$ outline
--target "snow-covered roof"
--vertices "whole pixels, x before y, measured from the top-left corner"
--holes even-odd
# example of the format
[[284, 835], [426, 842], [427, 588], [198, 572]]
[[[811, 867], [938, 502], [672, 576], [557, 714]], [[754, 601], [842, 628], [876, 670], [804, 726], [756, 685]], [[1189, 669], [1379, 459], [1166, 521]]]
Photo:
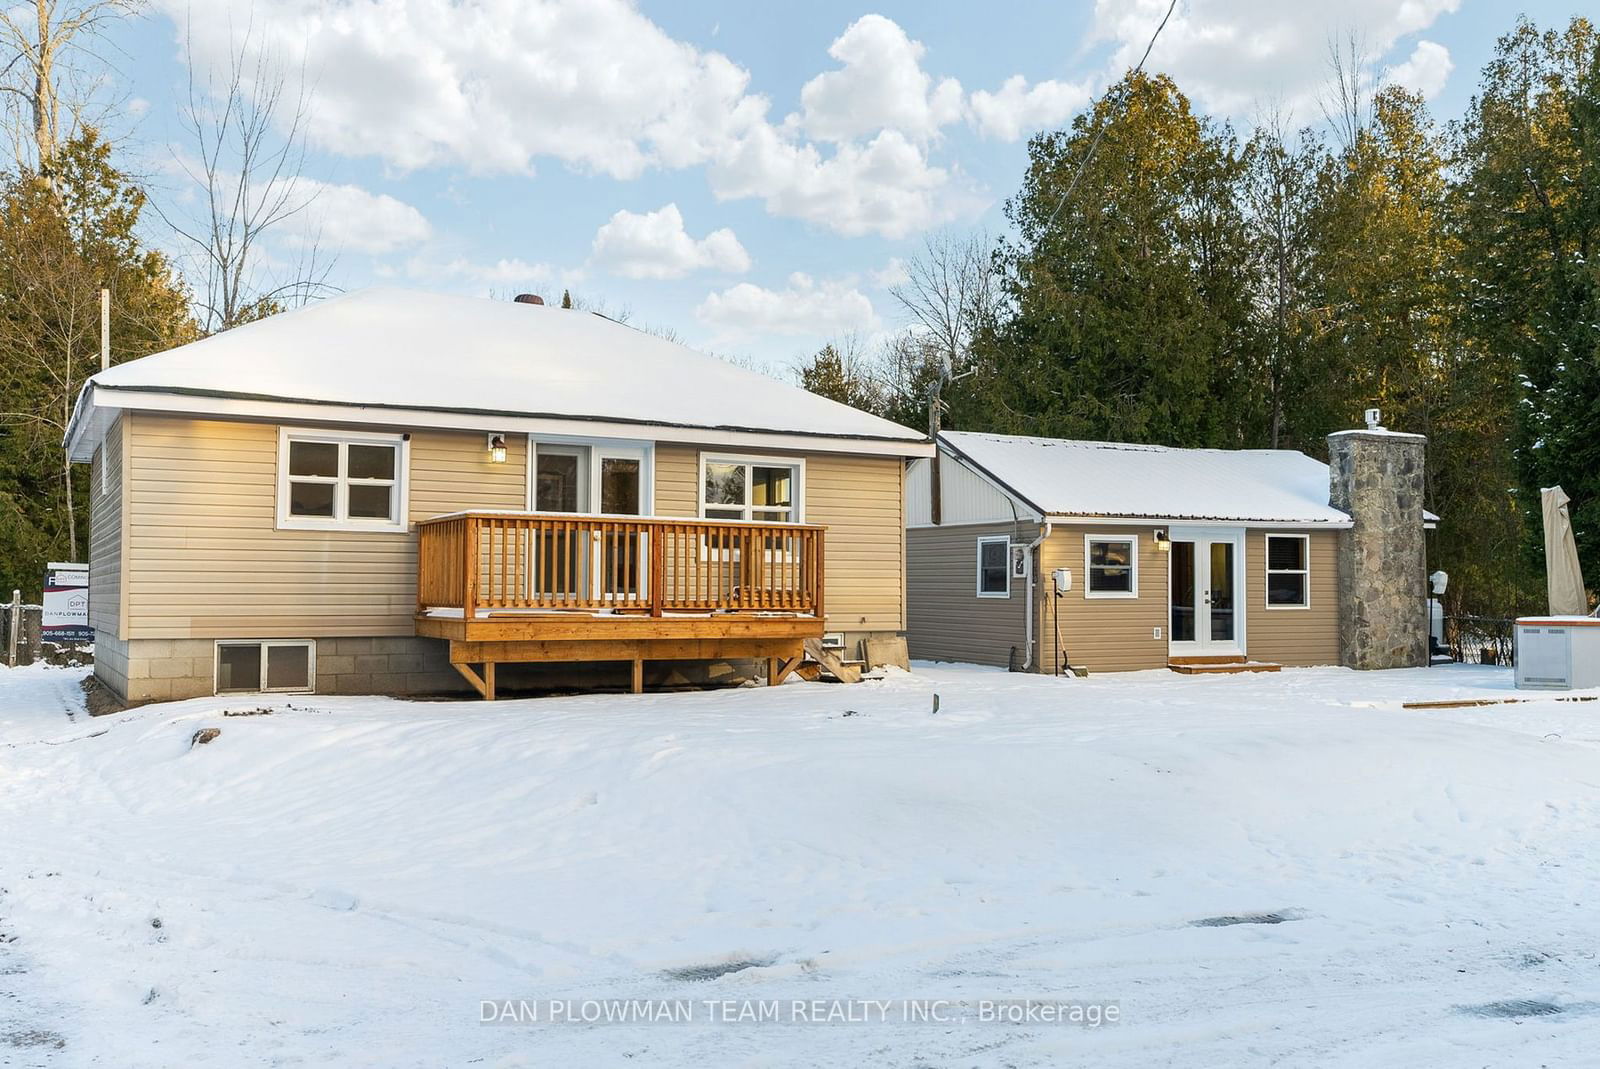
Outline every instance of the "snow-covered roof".
[[129, 392], [420, 411], [469, 413], [914, 443], [927, 441], [921, 433], [593, 313], [548, 306], [390, 289], [368, 289], [333, 298], [99, 372], [89, 382], [107, 398]]
[[1037, 511], [1046, 516], [1123, 517], [1349, 526], [1349, 515], [1329, 505], [1329, 466], [1297, 451], [1195, 449], [948, 431], [940, 436], [948, 446]]

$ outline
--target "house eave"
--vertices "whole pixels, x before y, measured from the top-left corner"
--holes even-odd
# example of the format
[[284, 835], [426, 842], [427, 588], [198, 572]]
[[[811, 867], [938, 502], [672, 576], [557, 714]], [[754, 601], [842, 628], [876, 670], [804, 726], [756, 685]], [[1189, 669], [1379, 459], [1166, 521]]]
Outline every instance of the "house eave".
[[1260, 517], [1252, 518], [1232, 518], [1141, 515], [1119, 515], [1064, 513], [1050, 513], [1044, 518], [1053, 525], [1162, 526], [1178, 526], [1232, 528], [1316, 530], [1341, 530], [1353, 528], [1354, 524], [1350, 518], [1321, 520]]
[[783, 430], [740, 425], [703, 426], [610, 417], [488, 409], [464, 410], [419, 406], [363, 405], [184, 389], [90, 385], [80, 397], [67, 440], [75, 462], [89, 459], [95, 444], [85, 432], [92, 421], [82, 413], [85, 407], [178, 413], [216, 418], [289, 423], [308, 422], [448, 430], [461, 430], [619, 438], [649, 438], [655, 441], [776, 448], [803, 451], [915, 457], [932, 456], [934, 446], [927, 440]]

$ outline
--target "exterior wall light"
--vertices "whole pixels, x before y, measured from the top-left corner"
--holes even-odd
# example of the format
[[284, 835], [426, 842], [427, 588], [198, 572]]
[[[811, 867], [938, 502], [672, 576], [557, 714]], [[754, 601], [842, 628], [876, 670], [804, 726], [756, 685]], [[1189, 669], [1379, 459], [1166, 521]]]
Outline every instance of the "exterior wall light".
[[489, 434], [487, 440], [487, 448], [490, 462], [501, 465], [507, 461], [506, 435], [502, 434]]
[[1166, 529], [1158, 528], [1153, 531], [1153, 540], [1156, 550], [1163, 553], [1170, 552], [1171, 546], [1171, 542]]

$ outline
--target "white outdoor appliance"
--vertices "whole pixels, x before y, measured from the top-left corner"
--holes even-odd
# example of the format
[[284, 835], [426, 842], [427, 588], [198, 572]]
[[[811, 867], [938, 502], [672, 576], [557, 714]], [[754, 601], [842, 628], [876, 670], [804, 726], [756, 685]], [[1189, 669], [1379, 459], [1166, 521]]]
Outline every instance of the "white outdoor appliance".
[[1563, 616], [1519, 618], [1516, 622], [1516, 657], [1515, 682], [1518, 689], [1580, 689], [1600, 687], [1600, 619], [1592, 617]]

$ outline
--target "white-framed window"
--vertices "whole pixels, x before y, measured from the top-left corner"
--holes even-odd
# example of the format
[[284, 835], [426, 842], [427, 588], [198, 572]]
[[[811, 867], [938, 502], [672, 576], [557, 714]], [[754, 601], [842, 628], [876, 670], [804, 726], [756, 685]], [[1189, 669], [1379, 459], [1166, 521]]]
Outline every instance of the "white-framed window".
[[1270, 535], [1266, 535], [1266, 607], [1270, 609], [1309, 609], [1309, 535]]
[[220, 640], [215, 643], [214, 691], [218, 694], [267, 692], [306, 693], [313, 691], [316, 676], [315, 661], [315, 642], [311, 640]]
[[1138, 539], [1136, 535], [1109, 535], [1085, 534], [1085, 565], [1084, 598], [1138, 598]]
[[700, 466], [700, 492], [699, 513], [702, 518], [762, 522], [802, 522], [805, 466], [803, 458], [702, 454]]
[[408, 444], [406, 435], [399, 434], [280, 428], [277, 517], [279, 528], [381, 531], [406, 531]]
[[982, 598], [1010, 598], [1010, 541], [1007, 536], [979, 537], [976, 544], [976, 596]]

